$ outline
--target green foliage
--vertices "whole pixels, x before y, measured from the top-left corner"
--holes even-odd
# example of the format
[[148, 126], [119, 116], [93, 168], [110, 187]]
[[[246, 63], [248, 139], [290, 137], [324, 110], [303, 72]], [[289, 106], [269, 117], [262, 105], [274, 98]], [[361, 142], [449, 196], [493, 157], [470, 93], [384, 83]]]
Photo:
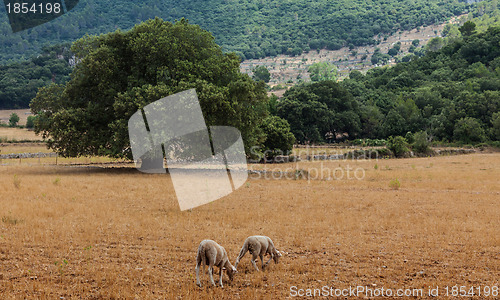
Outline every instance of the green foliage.
[[371, 63], [374, 65], [379, 64], [383, 65], [387, 63], [389, 60], [391, 56], [388, 54], [382, 54], [379, 48], [376, 48], [371, 58]]
[[277, 107], [277, 115], [289, 122], [293, 134], [299, 143], [315, 143], [326, 142], [325, 138], [328, 134], [337, 133], [341, 135], [346, 134], [350, 137], [356, 137], [360, 132], [359, 107], [351, 94], [337, 83], [333, 81], [322, 81], [315, 83], [309, 83], [293, 87], [286, 92]]
[[426, 154], [430, 152], [430, 148], [429, 146], [430, 144], [428, 140], [428, 136], [426, 131], [420, 131], [416, 133], [415, 133], [413, 137], [414, 141], [412, 143], [412, 148], [414, 152], [419, 153]]
[[39, 88], [55, 83], [66, 83], [69, 79], [69, 75], [72, 69], [69, 63], [71, 56], [68, 45], [60, 45], [62, 46], [49, 47], [45, 48], [42, 54], [25, 62], [14, 63], [6, 66], [0, 66], [0, 109], [27, 108], [32, 98], [34, 98]]
[[35, 121], [37, 117], [35, 116], [29, 116], [27, 117], [26, 128], [32, 129], [32, 127], [33, 129], [35, 125]]
[[64, 156], [81, 156], [104, 155], [115, 157], [131, 157], [127, 126], [130, 116], [148, 104], [169, 95], [195, 87], [207, 126], [216, 125], [234, 126], [240, 130], [247, 150], [254, 145], [260, 145], [264, 137], [259, 125], [267, 114], [267, 98], [264, 82], [256, 83], [248, 75], [240, 73], [239, 66], [240, 60], [234, 53], [224, 54], [210, 33], [183, 19], [173, 24], [157, 18], [138, 25], [128, 32], [119, 31], [99, 36], [86, 36], [74, 43], [71, 49], [79, 61], [72, 74], [70, 81], [64, 85], [52, 85], [40, 90], [30, 106], [33, 113], [38, 114], [40, 119], [35, 124], [35, 131], [49, 139], [48, 146]]
[[414, 134], [411, 132], [407, 132], [405, 136], [405, 140], [408, 142], [406, 143], [413, 144], [415, 140]]
[[409, 152], [408, 143], [404, 137], [400, 136], [390, 136], [387, 140], [387, 148], [392, 151], [395, 157], [402, 157], [406, 156]]
[[291, 132], [289, 123], [285, 120], [277, 116], [268, 116], [263, 122], [261, 126], [266, 136], [266, 140], [264, 142], [264, 150], [266, 151], [267, 157], [273, 157], [276, 155], [286, 155], [291, 152], [292, 149], [295, 142], [295, 138]]
[[485, 132], [480, 123], [477, 119], [470, 117], [466, 117], [458, 120], [458, 121], [455, 125], [453, 133], [454, 139], [460, 141], [470, 144], [473, 143], [482, 142], [486, 140]]
[[492, 139], [495, 140], [500, 141], [500, 112], [497, 112], [492, 115], [491, 122], [492, 125], [491, 132]]
[[429, 40], [426, 46], [426, 49], [429, 51], [433, 51], [433, 52], [437, 51], [443, 47], [444, 46], [444, 42], [442, 38], [438, 37], [434, 37]]
[[10, 115], [9, 122], [9, 126], [11, 127], [15, 127], [17, 126], [20, 119], [20, 117], [16, 114], [18, 113], [13, 113]]
[[395, 56], [399, 53], [401, 46], [401, 42], [398, 41], [398, 42], [394, 44], [392, 48], [388, 50], [388, 54], [391, 56]]
[[247, 0], [233, 1], [207, 1], [203, 0], [183, 1], [169, 1], [147, 0], [142, 1], [122, 0], [83, 0], [70, 12], [48, 23], [14, 35], [12, 33], [5, 13], [0, 14], [0, 63], [5, 63], [11, 60], [25, 59], [40, 53], [42, 45], [71, 42], [81, 37], [82, 33], [97, 34], [106, 33], [117, 29], [128, 30], [136, 24], [157, 16], [170, 21], [186, 18], [192, 22], [212, 32], [221, 46], [228, 51], [238, 51], [248, 59], [287, 53], [298, 56], [303, 50], [328, 48], [335, 50], [345, 46], [374, 45], [377, 41], [376, 36], [385, 36], [400, 30], [407, 30], [422, 26], [443, 22], [452, 16], [464, 13], [468, 6], [464, 1], [446, 0], [363, 1], [355, 2], [346, 0], [334, 1], [325, 0], [313, 1], [306, 0], [276, 1]]
[[310, 74], [311, 81], [315, 82], [319, 81], [328, 80], [336, 80], [338, 71], [335, 65], [335, 64], [327, 62], [319, 62], [313, 64], [309, 66], [308, 71]]
[[267, 84], [270, 80], [270, 73], [268, 69], [264, 66], [257, 66], [252, 70], [253, 72], [253, 79], [257, 81], [263, 81]]
[[278, 98], [274, 93], [269, 97], [268, 106], [268, 110], [271, 115], [276, 115], [277, 113]]
[[394, 190], [400, 190], [398, 189], [402, 186], [401, 185], [400, 181], [396, 178], [397, 179], [392, 179], [389, 183], [389, 187]]
[[476, 24], [470, 21], [466, 21], [459, 29], [460, 33], [461, 31], [462, 36], [466, 37], [470, 36], [475, 33], [476, 29]]
[[[500, 111], [500, 28], [489, 28], [486, 32], [473, 34], [466, 39], [453, 40], [436, 51], [430, 51], [421, 57], [414, 56], [409, 62], [400, 63], [393, 67], [371, 69], [363, 76], [352, 76], [339, 83], [353, 94], [360, 108], [361, 129], [360, 138], [385, 138], [389, 136], [403, 136], [408, 132], [427, 131], [428, 141], [437, 140], [477, 142], [487, 139], [497, 139], [493, 114]], [[472, 118], [476, 121], [466, 120], [458, 121], [464, 118]], [[467, 138], [471, 133], [475, 137]]]

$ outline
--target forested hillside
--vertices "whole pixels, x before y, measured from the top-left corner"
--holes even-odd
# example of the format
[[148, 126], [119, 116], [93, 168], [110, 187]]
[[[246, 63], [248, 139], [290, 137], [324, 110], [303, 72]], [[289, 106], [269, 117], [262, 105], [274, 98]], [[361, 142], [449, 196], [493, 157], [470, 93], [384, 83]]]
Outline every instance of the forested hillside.
[[30, 102], [35, 95], [38, 89], [51, 84], [51, 83], [62, 84], [69, 80], [69, 75], [73, 69], [70, 64], [72, 56], [69, 49], [70, 44], [45, 47], [40, 55], [32, 58], [28, 61], [14, 63], [4, 66], [0, 66], [0, 109], [11, 108], [27, 108]]
[[381, 138], [425, 131], [429, 139], [475, 143], [491, 140], [500, 140], [500, 27], [492, 28], [483, 33], [475, 33], [474, 24], [468, 21], [460, 28], [461, 36], [439, 50], [428, 49], [426, 55], [420, 58], [413, 58], [410, 62], [400, 63], [393, 67], [373, 68], [364, 75], [358, 71], [351, 72], [350, 78], [338, 83], [328, 81], [297, 86], [286, 92], [283, 100], [276, 104], [275, 113], [289, 122], [293, 133], [299, 142], [324, 142], [329, 132], [340, 134], [348, 133], [349, 138]]
[[431, 24], [442, 21], [451, 16], [461, 14], [469, 8], [465, 1], [451, 0], [371, 0], [359, 1], [341, 0], [337, 1], [323, 0], [312, 1], [308, 0], [209, 0], [175, 1], [147, 0], [138, 2], [129, 0], [82, 0], [75, 8], [68, 13], [46, 24], [15, 34], [11, 31], [4, 6], [0, 6], [0, 64], [28, 58], [39, 53], [43, 46], [73, 41], [86, 34], [104, 33], [118, 29], [128, 29], [139, 22], [157, 16], [169, 21], [185, 17], [193, 24], [197, 24], [215, 35], [217, 43], [227, 51], [236, 51], [246, 58], [270, 56], [282, 53], [299, 54], [303, 50], [323, 48], [337, 49], [343, 46], [374, 44], [376, 40], [399, 29], [408, 29], [427, 24]]
[[[473, 22], [476, 24], [476, 28], [478, 32], [482, 32], [486, 31], [489, 27], [496, 26], [500, 26], [500, 8], [498, 0], [485, 0], [480, 2], [473, 6], [468, 15], [463, 17], [464, 18]], [[448, 24], [443, 31], [443, 36], [452, 38], [458, 35], [458, 28], [461, 26], [457, 24]]]

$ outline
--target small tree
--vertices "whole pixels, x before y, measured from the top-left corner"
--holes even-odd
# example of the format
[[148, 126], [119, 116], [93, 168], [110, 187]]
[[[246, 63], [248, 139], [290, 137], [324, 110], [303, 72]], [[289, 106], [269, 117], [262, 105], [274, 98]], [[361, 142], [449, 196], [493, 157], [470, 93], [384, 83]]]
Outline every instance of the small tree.
[[459, 120], [455, 125], [453, 135], [455, 140], [461, 141], [467, 143], [483, 142], [486, 138], [485, 137], [485, 132], [480, 123], [477, 119], [470, 117], [466, 117]]
[[252, 70], [253, 72], [253, 79], [257, 81], [263, 81], [267, 84], [270, 80], [270, 73], [266, 67], [264, 66], [257, 66]]
[[387, 148], [393, 152], [396, 157], [402, 157], [406, 155], [409, 151], [408, 144], [405, 138], [401, 136], [390, 136], [387, 141]]
[[418, 153], [422, 153], [427, 154], [430, 150], [429, 145], [428, 136], [426, 131], [419, 131], [413, 135], [414, 143], [413, 141], [412, 148], [413, 150]]
[[9, 121], [9, 126], [11, 127], [15, 127], [17, 126], [20, 119], [18, 115], [16, 113], [12, 113], [10, 116]]
[[264, 149], [271, 153], [267, 153], [268, 158], [273, 157], [279, 154], [285, 154], [290, 151], [291, 151], [295, 142], [295, 138], [290, 129], [289, 122], [277, 116], [270, 116], [263, 120], [262, 126], [263, 130], [266, 135], [266, 139], [264, 143]]
[[333, 80], [335, 81], [337, 77], [338, 71], [335, 65], [331, 63], [325, 62], [319, 62], [313, 64], [309, 66], [308, 71], [310, 74], [311, 81], [315, 82], [319, 81], [328, 80]]
[[476, 24], [475, 23], [471, 21], [466, 21], [459, 29], [459, 30], [465, 38], [475, 33], [476, 28]]
[[36, 117], [37, 116], [28, 116], [26, 124], [26, 128], [32, 129], [33, 127], [34, 129], [34, 124]]

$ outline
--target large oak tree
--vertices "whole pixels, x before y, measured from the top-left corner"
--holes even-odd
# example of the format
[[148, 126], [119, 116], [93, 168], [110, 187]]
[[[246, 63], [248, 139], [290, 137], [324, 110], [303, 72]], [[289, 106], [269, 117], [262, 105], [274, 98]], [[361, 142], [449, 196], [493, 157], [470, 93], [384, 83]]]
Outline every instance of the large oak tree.
[[65, 85], [54, 85], [41, 89], [31, 104], [31, 110], [40, 116], [35, 125], [35, 131], [47, 138], [49, 147], [65, 156], [105, 155], [115, 157], [131, 157], [127, 125], [128, 119], [139, 109], [161, 98], [192, 88], [196, 89], [207, 125], [221, 125], [234, 126], [240, 130], [247, 149], [252, 146], [261, 144], [265, 138], [259, 125], [267, 114], [267, 98], [264, 84], [253, 81], [248, 75], [239, 72], [240, 59], [233, 53], [224, 54], [210, 33], [183, 19], [173, 24], [157, 18], [138, 25], [126, 32], [118, 31], [98, 36], [86, 36], [72, 44], [72, 50], [76, 55], [78, 63], [71, 75], [71, 80]]

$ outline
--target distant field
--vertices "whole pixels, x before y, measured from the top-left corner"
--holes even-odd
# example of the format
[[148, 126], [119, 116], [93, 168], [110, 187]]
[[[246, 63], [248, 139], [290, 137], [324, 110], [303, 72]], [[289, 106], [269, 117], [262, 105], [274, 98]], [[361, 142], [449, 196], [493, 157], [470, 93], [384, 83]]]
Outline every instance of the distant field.
[[0, 110], [0, 122], [8, 125], [10, 117], [12, 113], [16, 113], [19, 117], [20, 118], [19, 125], [26, 125], [27, 117], [31, 115], [32, 115], [30, 109], [17, 109], [13, 110]]
[[32, 141], [42, 141], [42, 137], [37, 135], [31, 130], [18, 128], [0, 127], [0, 142], [5, 140], [12, 141], [23, 141], [27, 140]]
[[[42, 137], [37, 135], [31, 130], [18, 128], [0, 127], [0, 142], [9, 141], [23, 141], [27, 140], [34, 141], [41, 141]], [[19, 116], [20, 120], [18, 123], [20, 125], [26, 125], [27, 117], [32, 115], [29, 109], [18, 109], [16, 110], [0, 110], [0, 123], [4, 124], [8, 124], [11, 114], [15, 113]]]
[[[334, 180], [319, 178], [315, 180], [260, 179], [254, 174], [243, 187], [225, 198], [189, 211], [180, 212], [168, 175], [144, 175], [131, 168], [104, 169], [83, 167], [21, 166], [0, 166], [0, 294], [4, 299], [19, 298], [66, 299], [71, 298], [184, 299], [275, 299], [289, 297], [292, 285], [302, 289], [329, 286], [343, 289], [360, 285], [388, 289], [424, 289], [439, 286], [442, 299], [445, 286], [500, 286], [500, 153], [389, 160], [317, 162], [300, 164], [302, 169], [364, 169], [364, 176], [361, 180], [344, 177]], [[245, 238], [255, 234], [269, 235], [284, 254], [277, 266], [273, 262], [265, 272], [257, 273], [252, 269], [248, 253], [243, 259], [233, 282], [225, 285], [224, 289], [208, 287], [208, 275], [202, 274], [202, 289], [195, 286], [195, 256], [199, 241], [213, 238], [226, 248], [233, 263]], [[396, 178], [400, 186], [393, 185]]]

